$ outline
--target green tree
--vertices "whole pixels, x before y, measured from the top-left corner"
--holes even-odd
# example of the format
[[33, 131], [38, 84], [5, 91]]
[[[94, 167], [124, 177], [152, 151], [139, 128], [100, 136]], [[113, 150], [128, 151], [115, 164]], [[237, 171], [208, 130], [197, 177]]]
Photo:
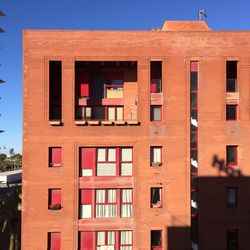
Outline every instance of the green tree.
[[12, 186], [8, 188], [7, 192], [2, 189], [0, 191], [0, 245], [2, 250], [20, 250], [20, 243], [21, 221], [21, 187], [16, 185], [17, 186]]

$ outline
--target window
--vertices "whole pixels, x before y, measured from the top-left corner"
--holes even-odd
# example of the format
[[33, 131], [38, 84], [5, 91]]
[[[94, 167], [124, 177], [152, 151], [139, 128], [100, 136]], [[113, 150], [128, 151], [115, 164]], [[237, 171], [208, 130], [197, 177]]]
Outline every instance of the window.
[[226, 91], [229, 92], [236, 92], [238, 91], [237, 80], [237, 61], [227, 61], [226, 64]]
[[226, 107], [226, 120], [237, 120], [237, 113], [238, 105], [231, 105], [227, 104]]
[[89, 189], [82, 189], [80, 195], [80, 213], [79, 215], [80, 219], [85, 218], [92, 218], [92, 202], [93, 190]]
[[[133, 209], [133, 189], [127, 188], [123, 189], [81, 189], [79, 199], [80, 199], [79, 216], [80, 219], [92, 218], [94, 213], [96, 218], [107, 218], [120, 216], [126, 218], [132, 217]], [[92, 202], [95, 201], [95, 203]]]
[[132, 232], [133, 231], [120, 231], [120, 248], [118, 249], [123, 250], [132, 250], [133, 243]]
[[162, 188], [151, 188], [151, 207], [156, 208], [162, 207]]
[[49, 232], [48, 235], [48, 250], [60, 250], [61, 246], [60, 248], [61, 242], [61, 236], [60, 232]]
[[237, 205], [237, 187], [228, 187], [227, 190], [227, 206], [230, 207], [236, 207]]
[[120, 148], [81, 148], [80, 161], [81, 166], [80, 173], [81, 176], [132, 176], [133, 164], [133, 151], [131, 147], [124, 147]]
[[112, 246], [116, 247], [115, 246], [116, 241], [115, 243], [116, 238], [115, 235], [115, 231], [101, 231], [97, 232], [97, 237], [96, 235], [97, 241], [97, 250], [102, 250], [104, 246]]
[[152, 146], [154, 147], [150, 147], [150, 164], [153, 166], [160, 166], [162, 163], [162, 147], [158, 147]]
[[237, 150], [238, 152], [238, 146], [227, 146], [226, 149], [226, 154], [227, 166], [237, 166], [238, 164], [238, 155]]
[[50, 61], [49, 64], [49, 119], [52, 120], [59, 120], [61, 119], [62, 107], [62, 62], [60, 61]]
[[96, 218], [109, 217], [116, 217], [117, 215], [117, 190], [115, 189], [97, 189], [96, 192], [96, 208], [95, 210], [96, 214]]
[[162, 91], [162, 62], [160, 61], [151, 61], [150, 64], [150, 89], [151, 93], [161, 93]]
[[49, 167], [61, 167], [62, 163], [61, 165], [61, 147], [50, 147], [49, 150]]
[[116, 149], [114, 148], [98, 148], [97, 151], [97, 176], [116, 176]]
[[150, 110], [150, 120], [153, 121], [160, 121], [161, 119], [161, 106], [157, 106], [151, 105]]
[[60, 210], [62, 208], [61, 203], [61, 189], [49, 189], [49, 203], [48, 205], [49, 209], [54, 210]]
[[123, 107], [115, 106], [113, 107], [107, 107], [107, 111], [108, 115], [107, 120], [110, 121], [116, 121], [123, 120]]
[[236, 229], [229, 229], [226, 231], [227, 243], [227, 250], [238, 250], [238, 230]]
[[162, 248], [162, 231], [158, 230], [152, 230], [151, 233], [151, 250], [161, 250]]
[[121, 217], [132, 217], [132, 206], [133, 200], [132, 189], [121, 189]]

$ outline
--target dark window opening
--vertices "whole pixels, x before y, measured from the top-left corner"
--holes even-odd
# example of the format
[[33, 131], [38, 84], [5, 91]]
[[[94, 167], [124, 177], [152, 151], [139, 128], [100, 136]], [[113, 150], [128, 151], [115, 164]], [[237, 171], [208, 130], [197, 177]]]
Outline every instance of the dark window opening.
[[236, 229], [228, 229], [226, 233], [227, 241], [227, 250], [238, 250], [238, 230]]
[[228, 188], [227, 189], [227, 206], [232, 207], [236, 207], [237, 205], [237, 187], [230, 187]]
[[237, 80], [237, 61], [227, 61], [226, 64], [226, 91], [229, 92], [236, 92], [238, 91]]
[[226, 120], [237, 120], [237, 105], [228, 105], [227, 103], [226, 108]]
[[161, 93], [162, 91], [162, 62], [160, 61], [151, 61], [150, 64], [150, 92], [153, 93]]
[[161, 106], [155, 106], [151, 105], [150, 108], [150, 121], [160, 121], [161, 119]]
[[162, 188], [151, 188], [151, 207], [162, 207]]
[[197, 148], [197, 132], [192, 132], [191, 135], [191, 148]]
[[52, 120], [61, 120], [62, 108], [62, 62], [60, 61], [50, 61], [49, 64], [49, 119]]
[[162, 231], [158, 230], [152, 230], [151, 233], [151, 250], [161, 250], [162, 248]]
[[237, 166], [238, 162], [237, 155], [237, 151], [238, 147], [236, 146], [227, 146], [226, 149], [226, 154], [227, 166]]

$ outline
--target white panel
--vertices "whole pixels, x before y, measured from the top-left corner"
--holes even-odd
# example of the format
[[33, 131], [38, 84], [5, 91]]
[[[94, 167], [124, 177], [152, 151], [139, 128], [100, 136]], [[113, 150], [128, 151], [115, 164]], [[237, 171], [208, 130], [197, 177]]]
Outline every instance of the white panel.
[[118, 107], [117, 110], [117, 120], [123, 120], [123, 108], [122, 107]]
[[80, 205], [80, 218], [91, 218], [92, 216], [92, 205]]
[[132, 176], [132, 163], [122, 163], [121, 166], [121, 176]]
[[108, 110], [108, 120], [115, 120], [115, 108], [113, 107], [109, 107]]
[[85, 109], [85, 113], [86, 119], [91, 119], [91, 113], [92, 115], [91, 108], [92, 107], [86, 107]]
[[91, 169], [82, 169], [82, 175], [80, 176], [92, 176], [93, 172], [93, 170]]
[[161, 161], [161, 148], [153, 148], [153, 162], [158, 163], [162, 162]]
[[105, 154], [106, 150], [103, 148], [98, 148], [97, 151], [97, 160], [100, 161], [105, 161], [106, 159], [105, 158]]
[[97, 176], [116, 176], [116, 164], [114, 163], [98, 163], [97, 166]]
[[108, 150], [108, 161], [110, 162], [114, 161], [112, 162], [116, 161], [116, 149], [115, 148], [111, 148], [109, 149]]
[[122, 157], [121, 156], [122, 159], [120, 160], [125, 161], [132, 161], [132, 148], [123, 148], [121, 149], [122, 153], [121, 155]]

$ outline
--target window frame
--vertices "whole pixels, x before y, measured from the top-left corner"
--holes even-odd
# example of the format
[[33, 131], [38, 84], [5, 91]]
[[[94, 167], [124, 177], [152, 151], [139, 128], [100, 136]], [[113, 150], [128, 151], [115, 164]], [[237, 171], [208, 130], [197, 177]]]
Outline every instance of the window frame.
[[[150, 146], [150, 166], [161, 166], [162, 164], [162, 146]], [[155, 150], [160, 149], [160, 162], [158, 162], [154, 161], [154, 150], [157, 149]]]
[[[62, 167], [62, 147], [60, 146], [52, 146], [51, 148], [51, 145], [48, 149], [48, 156], [49, 154], [48, 161], [48, 167], [51, 168], [58, 168]], [[53, 150], [55, 150], [56, 149], [60, 149], [60, 163], [53, 163]]]
[[[150, 190], [150, 207], [153, 208], [162, 208], [163, 206], [163, 187], [151, 187]], [[159, 193], [160, 199], [155, 203], [153, 203], [153, 190], [155, 189], [159, 189]]]
[[[61, 210], [62, 208], [62, 189], [60, 188], [49, 188], [48, 191], [48, 209], [51, 210]], [[59, 197], [60, 202], [58, 203], [54, 203], [53, 200], [54, 198], [55, 200], [55, 196], [53, 199], [53, 193], [55, 191], [59, 191], [59, 194], [56, 194], [60, 196]], [[58, 197], [57, 198], [58, 200]]]
[[[163, 235], [162, 230], [151, 230], [150, 233], [150, 249], [152, 250], [156, 249], [158, 250], [163, 249], [163, 241], [162, 237]], [[153, 237], [152, 237], [154, 232], [159, 232], [160, 234], [160, 246], [154, 246], [152, 245], [152, 241]]]
[[[238, 120], [238, 104], [226, 104], [226, 121], [234, 121]], [[229, 112], [228, 108], [230, 107], [234, 107], [234, 114], [235, 114], [233, 119], [232, 119], [227, 116], [229, 116]]]
[[[237, 207], [238, 205], [238, 187], [227, 187], [226, 190], [226, 203], [227, 207]], [[235, 200], [234, 202], [230, 202], [230, 190], [234, 190], [234, 200]]]
[[[229, 250], [238, 249], [239, 245], [239, 230], [236, 228], [229, 228], [227, 229], [226, 230], [226, 240], [227, 250]], [[232, 232], [236, 233], [236, 248], [231, 248], [230, 246], [229, 233], [233, 233]]]
[[[226, 148], [226, 165], [229, 167], [234, 166], [232, 167], [238, 166], [238, 145], [227, 145]], [[228, 161], [229, 157], [230, 157], [229, 154], [229, 148], [234, 148], [235, 150], [235, 154], [234, 158], [235, 156], [235, 160], [234, 162], [232, 161]]]
[[[150, 105], [150, 121], [153, 122], [158, 122], [162, 121], [162, 105]], [[158, 109], [156, 108], [160, 109], [160, 119], [154, 119], [154, 111], [153, 113], [154, 109]]]

